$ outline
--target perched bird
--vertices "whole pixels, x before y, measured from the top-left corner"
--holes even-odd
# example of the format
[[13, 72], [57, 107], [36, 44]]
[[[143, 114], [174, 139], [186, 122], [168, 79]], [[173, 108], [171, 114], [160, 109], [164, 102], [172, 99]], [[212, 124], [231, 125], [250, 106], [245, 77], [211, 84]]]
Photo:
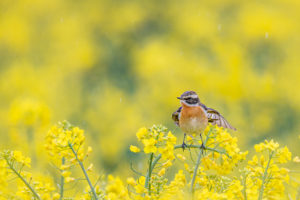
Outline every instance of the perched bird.
[[[231, 129], [236, 130], [235, 128], [231, 126], [221, 114], [217, 111], [211, 108], [206, 107], [205, 105], [201, 103], [199, 98], [195, 91], [186, 91], [180, 97], [176, 97], [179, 99], [182, 106], [177, 109], [172, 115], [172, 119], [174, 120], [175, 124], [181, 128], [184, 133], [184, 137], [182, 146], [184, 150], [186, 146], [185, 141], [186, 134], [191, 135], [195, 133], [200, 134], [202, 141], [202, 138], [201, 134], [205, 129], [210, 122], [213, 125], [217, 124], [218, 126]], [[204, 147], [203, 144], [203, 140], [202, 143], [202, 147]]]

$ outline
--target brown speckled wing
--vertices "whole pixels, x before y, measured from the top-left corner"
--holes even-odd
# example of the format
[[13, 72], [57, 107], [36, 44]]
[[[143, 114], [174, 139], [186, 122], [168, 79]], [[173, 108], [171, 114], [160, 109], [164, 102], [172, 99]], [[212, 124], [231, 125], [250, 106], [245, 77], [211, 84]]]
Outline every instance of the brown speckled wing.
[[176, 125], [179, 126], [179, 120], [180, 114], [182, 107], [180, 107], [172, 114], [172, 118]]
[[204, 104], [199, 104], [206, 110], [207, 114], [208, 122], [212, 124], [213, 125], [217, 124], [218, 126], [231, 129], [234, 130], [236, 130], [236, 128], [235, 128], [229, 124], [229, 122], [217, 111], [211, 108], [206, 107]]

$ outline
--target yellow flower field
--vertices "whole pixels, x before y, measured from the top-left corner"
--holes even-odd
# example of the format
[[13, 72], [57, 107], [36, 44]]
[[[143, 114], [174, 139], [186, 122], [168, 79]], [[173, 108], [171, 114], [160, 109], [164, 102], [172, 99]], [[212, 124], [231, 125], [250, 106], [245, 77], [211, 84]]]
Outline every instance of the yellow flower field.
[[[80, 1], [36, 0], [0, 0], [0, 199], [246, 199], [300, 199], [300, 91], [300, 55], [300, 2], [296, 0], [247, 1], [227, 0], [198, 1], [192, 0], [183, 1], [93, 0]], [[181, 147], [183, 132], [174, 124], [171, 115], [180, 105], [176, 97], [188, 90], [195, 90], [204, 104], [219, 111], [238, 131], [232, 131], [213, 126], [208, 126], [203, 135], [206, 149], [201, 148], [200, 136], [187, 137], [187, 146], [184, 151]]]
[[[48, 132], [44, 146], [49, 155], [49, 162], [56, 170], [52, 178], [46, 175], [40, 180], [35, 180], [32, 173], [27, 170], [31, 165], [31, 159], [25, 156], [19, 151], [3, 150], [0, 155], [1, 167], [1, 199], [70, 199], [69, 186], [76, 193], [72, 193], [71, 199], [260, 199], [281, 199], [285, 197], [291, 197], [299, 194], [287, 191], [298, 185], [298, 181], [289, 180], [291, 171], [283, 165], [291, 160], [291, 153], [287, 147], [282, 147], [276, 142], [267, 140], [254, 146], [256, 153], [252, 158], [245, 162], [248, 152], [241, 152], [237, 144], [237, 138], [232, 136], [225, 130], [216, 126], [208, 126], [203, 135], [205, 148], [201, 148], [202, 142], [196, 138], [192, 138], [187, 146], [191, 159], [187, 159], [181, 154], [175, 154], [175, 150], [181, 152], [182, 146], [176, 144], [177, 138], [163, 126], [154, 126], [149, 129], [141, 128], [136, 135], [143, 147], [143, 152], [136, 146], [130, 146], [131, 152], [143, 154], [143, 157], [149, 158], [145, 167], [147, 171], [145, 175], [135, 170], [132, 164], [131, 169], [136, 177], [128, 177], [125, 183], [118, 176], [98, 174], [92, 170], [93, 166], [86, 161], [92, 151], [92, 147], [85, 148], [85, 136], [83, 130], [65, 121], [53, 126]], [[14, 192], [11, 182], [15, 179], [19, 188]], [[169, 181], [167, 173], [172, 173]], [[55, 176], [60, 177], [56, 181]], [[198, 158], [193, 161], [193, 157]]]

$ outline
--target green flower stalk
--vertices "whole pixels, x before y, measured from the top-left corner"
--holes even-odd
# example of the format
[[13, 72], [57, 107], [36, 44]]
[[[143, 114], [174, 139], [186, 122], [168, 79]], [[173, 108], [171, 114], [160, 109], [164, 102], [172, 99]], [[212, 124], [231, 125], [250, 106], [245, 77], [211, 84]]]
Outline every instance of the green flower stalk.
[[91, 182], [89, 178], [86, 170], [85, 169], [83, 164], [78, 157], [78, 155], [76, 151], [74, 149], [72, 145], [72, 144], [69, 143], [69, 146], [76, 158], [76, 159], [80, 166], [89, 185], [93, 195], [96, 200], [98, 200], [98, 198], [94, 187]]
[[17, 151], [5, 151], [0, 154], [0, 159], [4, 159], [5, 160], [8, 167], [25, 185], [28, 189], [32, 192], [33, 196], [39, 200], [41, 200], [40, 196], [36, 191], [30, 184], [22, 175], [21, 172], [24, 166], [30, 167], [31, 158], [23, 156], [21, 152]]
[[264, 171], [264, 173], [262, 179], [262, 183], [259, 193], [259, 198], [257, 199], [262, 200], [263, 198], [264, 191], [267, 175], [268, 177], [268, 171], [270, 164], [271, 161], [273, 157], [274, 151], [272, 151], [269, 156], [269, 159], [266, 167]]

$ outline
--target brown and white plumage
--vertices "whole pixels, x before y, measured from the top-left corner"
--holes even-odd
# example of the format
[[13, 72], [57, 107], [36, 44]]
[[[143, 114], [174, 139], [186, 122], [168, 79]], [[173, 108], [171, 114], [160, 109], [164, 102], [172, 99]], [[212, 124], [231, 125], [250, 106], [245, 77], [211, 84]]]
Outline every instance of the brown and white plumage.
[[213, 125], [218, 125], [218, 126], [234, 130], [236, 130], [236, 128], [235, 128], [229, 124], [229, 123], [219, 112], [214, 109], [206, 107], [204, 104], [201, 104], [202, 108], [203, 106], [207, 113], [208, 122], [212, 124]]
[[176, 125], [179, 126], [179, 121], [180, 113], [182, 109], [182, 107], [180, 107], [172, 114], [172, 118]]
[[[214, 109], [208, 107], [201, 103], [200, 100], [197, 95], [194, 91], [188, 91], [184, 93], [179, 97], [177, 98], [181, 100], [181, 105], [172, 115], [172, 119], [174, 120], [175, 124], [182, 128], [183, 130], [182, 124], [188, 124], [185, 126], [189, 126], [189, 124], [191, 124], [190, 126], [192, 126], [191, 119], [194, 119], [196, 116], [198, 121], [197, 127], [202, 127], [200, 128], [202, 129], [198, 131], [203, 131], [202, 128], [203, 126], [198, 125], [201, 123], [205, 123], [204, 117], [205, 118], [207, 118], [208, 123], [222, 127], [231, 129], [236, 130], [233, 126], [231, 126], [227, 120], [217, 111]], [[200, 108], [205, 111], [205, 114], [201, 114], [201, 112], [192, 112], [195, 114], [187, 114], [198, 108]], [[184, 113], [188, 113], [184, 115], [184, 121], [180, 116]], [[195, 115], [191, 117], [185, 117], [191, 115]], [[186, 127], [184, 127], [183, 131], [186, 131]], [[193, 129], [193, 127], [190, 128]], [[204, 116], [199, 116], [202, 115]]]

